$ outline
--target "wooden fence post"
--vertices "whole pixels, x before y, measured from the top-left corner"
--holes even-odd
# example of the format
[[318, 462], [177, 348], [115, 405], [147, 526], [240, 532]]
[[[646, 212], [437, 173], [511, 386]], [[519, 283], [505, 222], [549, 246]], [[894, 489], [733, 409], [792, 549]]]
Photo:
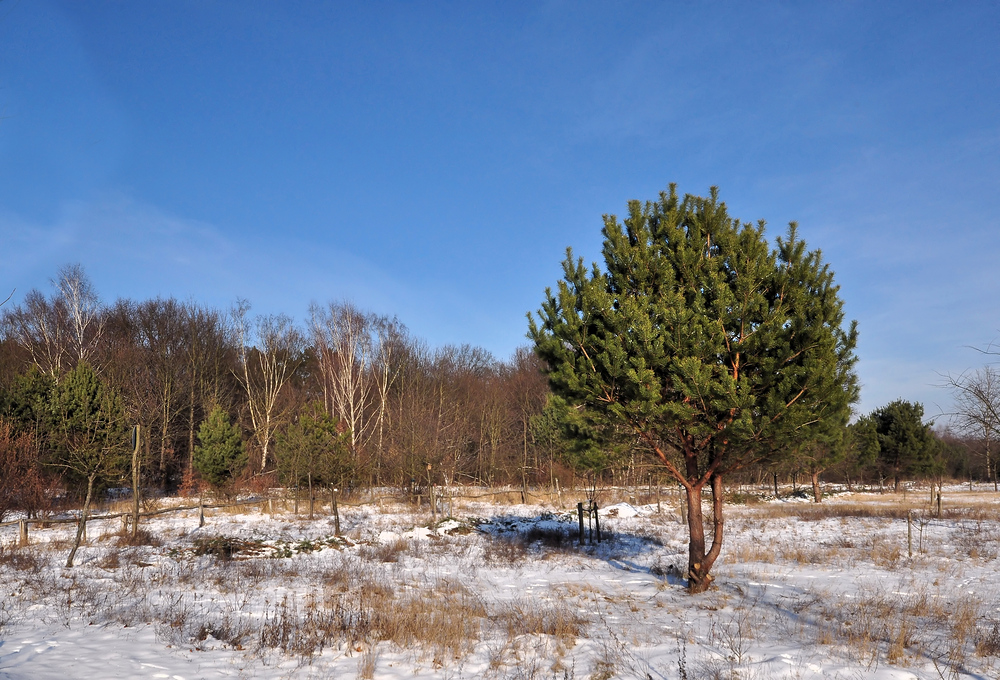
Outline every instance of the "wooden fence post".
[[584, 531], [583, 508], [583, 502], [578, 502], [577, 508], [578, 512], [579, 530], [579, 545], [584, 545]]
[[596, 533], [597, 543], [601, 543], [601, 533], [598, 510], [598, 506], [595, 501], [592, 505], [592, 510], [593, 514]]
[[26, 519], [19, 519], [19, 545], [23, 547], [29, 545], [28, 528], [28, 523]]
[[199, 500], [199, 527], [203, 527], [205, 525], [204, 504], [202, 497]]
[[912, 519], [911, 512], [912, 511], [908, 510], [907, 515], [907, 536], [908, 554], [909, 558], [912, 558]]
[[435, 525], [437, 520], [437, 513], [436, 500], [435, 485], [431, 484], [429, 490], [429, 499], [431, 507], [432, 515], [432, 521]]

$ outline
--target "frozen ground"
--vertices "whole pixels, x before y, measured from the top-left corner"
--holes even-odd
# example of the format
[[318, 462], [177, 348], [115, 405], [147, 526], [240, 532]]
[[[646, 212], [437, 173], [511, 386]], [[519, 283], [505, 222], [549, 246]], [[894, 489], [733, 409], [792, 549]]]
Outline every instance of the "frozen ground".
[[[984, 489], [974, 492], [946, 488], [942, 518], [932, 517], [923, 494], [892, 495], [840, 494], [820, 504], [773, 502], [727, 507], [727, 539], [710, 593], [687, 596], [679, 574], [686, 563], [686, 533], [672, 500], [662, 506], [621, 503], [611, 495], [600, 496], [604, 542], [579, 547], [571, 508], [455, 502], [455, 517], [432, 527], [427, 508], [370, 505], [341, 508], [342, 538], [335, 538], [332, 518], [245, 510], [240, 515], [214, 510], [200, 529], [196, 510], [149, 519], [145, 545], [120, 545], [118, 520], [93, 523], [73, 569], [64, 569], [72, 527], [31, 528], [31, 546], [16, 549], [17, 527], [0, 527], [0, 679], [86, 678], [504, 678], [863, 679], [1000, 678], [1000, 498]], [[906, 508], [913, 508], [913, 558], [907, 548]]]

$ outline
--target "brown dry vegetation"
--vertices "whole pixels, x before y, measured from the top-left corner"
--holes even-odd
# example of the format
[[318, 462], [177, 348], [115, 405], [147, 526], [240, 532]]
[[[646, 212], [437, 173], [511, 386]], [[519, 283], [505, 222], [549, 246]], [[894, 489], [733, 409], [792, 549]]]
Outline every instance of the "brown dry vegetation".
[[[663, 644], [663, 637], [649, 632], [649, 621], [695, 621], [670, 628], [679, 645], [706, 645], [723, 656], [687, 660], [689, 677], [750, 678], [756, 648], [777, 639], [797, 640], [868, 670], [883, 664], [937, 664], [945, 676], [964, 668], [995, 668], [1000, 659], [1000, 622], [987, 602], [954, 586], [965, 570], [995, 565], [1000, 534], [1000, 511], [988, 496], [954, 494], [940, 521], [923, 506], [898, 496], [841, 499], [823, 504], [752, 504], [732, 508], [731, 534], [717, 588], [695, 601], [681, 594], [676, 568], [665, 557], [676, 543], [679, 521], [668, 506], [661, 514], [633, 521], [630, 532], [595, 553], [548, 529], [486, 537], [472, 530], [422, 541], [407, 539], [372, 541], [370, 525], [396, 527], [413, 507], [402, 505], [383, 515], [369, 507], [345, 508], [346, 540], [304, 544], [287, 555], [327, 549], [324, 560], [263, 557], [259, 541], [206, 534], [182, 550], [146, 523], [137, 542], [121, 535], [118, 520], [94, 524], [83, 568], [70, 573], [55, 566], [65, 541], [57, 531], [34, 529], [31, 547], [0, 546], [0, 570], [11, 593], [0, 609], [0, 626], [34, 604], [45, 603], [67, 626], [73, 620], [129, 626], [153, 622], [163, 644], [199, 650], [221, 645], [260, 657], [278, 653], [308, 663], [325, 649], [334, 648], [356, 655], [358, 676], [374, 677], [382, 653], [409, 653], [414, 663], [449, 669], [474, 654], [484, 654], [494, 677], [512, 677], [512, 668], [531, 669], [523, 678], [575, 672], [573, 656], [581, 638], [603, 640], [589, 668], [590, 677], [643, 677], [642, 659], [634, 651], [637, 646]], [[627, 568], [644, 558], [635, 549], [650, 550], [649, 572], [660, 576], [662, 585], [653, 599], [635, 598], [626, 587], [611, 587], [599, 581], [557, 585], [507, 599], [483, 595], [475, 585], [478, 572], [515, 571], [534, 560], [551, 560], [563, 566], [598, 560], [623, 561]], [[777, 595], [766, 584], [787, 582], [800, 568], [835, 573], [856, 586], [843, 590], [822, 581], [800, 582]], [[906, 554], [906, 509], [914, 516], [914, 556]], [[277, 519], [295, 527], [317, 526], [277, 509]], [[276, 584], [309, 584], [293, 594], [273, 595]], [[95, 575], [114, 577], [115, 588], [100, 587]], [[442, 564], [462, 565], [454, 574], [437, 574]], [[677, 677], [679, 667], [657, 672]], [[467, 506], [482, 514], [478, 500]]]

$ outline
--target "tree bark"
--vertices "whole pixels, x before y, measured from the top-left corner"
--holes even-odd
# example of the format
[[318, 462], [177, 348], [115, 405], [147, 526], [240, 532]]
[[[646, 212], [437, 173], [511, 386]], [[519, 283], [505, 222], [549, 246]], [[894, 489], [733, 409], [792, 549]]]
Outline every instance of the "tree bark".
[[822, 496], [819, 483], [819, 476], [821, 473], [821, 471], [815, 471], [811, 473], [811, 478], [814, 500], [815, 503], [822, 503]]
[[714, 474], [710, 477], [713, 500], [713, 539], [711, 548], [706, 552], [706, 543], [702, 501], [703, 483], [687, 486], [687, 513], [689, 537], [688, 592], [694, 594], [705, 592], [710, 586], [713, 580], [710, 571], [721, 551], [724, 531], [723, 508], [723, 492], [720, 474]]
[[140, 492], [139, 488], [140, 472], [140, 462], [139, 452], [141, 445], [141, 427], [136, 425], [136, 438], [132, 454], [132, 484], [133, 502], [132, 525], [132, 537], [134, 540], [138, 536], [140, 516]]
[[314, 517], [314, 497], [311, 470], [308, 474], [309, 505], [309, 518], [311, 521]]
[[91, 502], [95, 475], [91, 474], [88, 478], [87, 492], [76, 534], [74, 544], [66, 562], [66, 568], [72, 568], [75, 555], [80, 545], [85, 530], [89, 508]]

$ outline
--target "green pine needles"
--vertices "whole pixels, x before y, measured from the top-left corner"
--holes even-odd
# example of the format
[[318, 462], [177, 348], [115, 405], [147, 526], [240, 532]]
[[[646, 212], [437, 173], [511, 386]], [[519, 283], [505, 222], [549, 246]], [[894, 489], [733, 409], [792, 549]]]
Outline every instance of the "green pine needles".
[[217, 490], [225, 490], [230, 486], [233, 480], [245, 467], [247, 459], [239, 428], [230, 423], [228, 414], [220, 407], [216, 406], [212, 409], [207, 420], [202, 423], [198, 432], [199, 444], [195, 447], [193, 465], [204, 480]]
[[[654, 455], [687, 490], [689, 532], [689, 590], [700, 593], [712, 583], [709, 573], [722, 548], [722, 477], [728, 472], [789, 450], [797, 440], [824, 440], [845, 425], [858, 392], [855, 366], [856, 323], [844, 328], [843, 304], [829, 268], [818, 251], [808, 251], [793, 222], [773, 249], [765, 238], [764, 221], [751, 225], [730, 217], [714, 186], [708, 198], [687, 195], [680, 200], [673, 184], [656, 202], [629, 201], [629, 215], [622, 225], [615, 216], [604, 216], [604, 270], [595, 263], [589, 270], [568, 251], [556, 292], [549, 290], [536, 318], [529, 314], [530, 336], [546, 366], [552, 390], [583, 413], [594, 430], [607, 432], [608, 440], [625, 437]], [[713, 543], [706, 552], [700, 494], [707, 483], [713, 490]]]

